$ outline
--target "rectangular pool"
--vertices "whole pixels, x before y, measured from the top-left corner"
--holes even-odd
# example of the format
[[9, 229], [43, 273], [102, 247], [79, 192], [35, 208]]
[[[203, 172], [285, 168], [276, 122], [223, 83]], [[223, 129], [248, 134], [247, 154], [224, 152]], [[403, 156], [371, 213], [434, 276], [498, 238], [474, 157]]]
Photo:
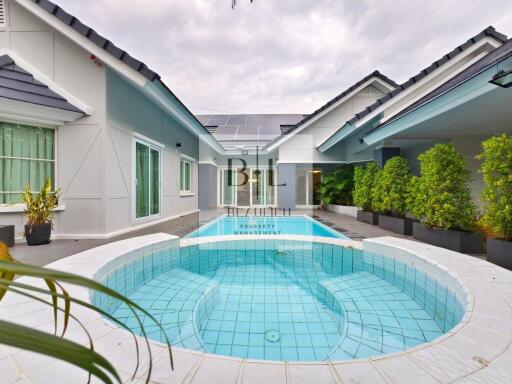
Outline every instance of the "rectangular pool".
[[323, 224], [306, 215], [299, 216], [279, 217], [256, 217], [252, 216], [244, 217], [235, 217], [224, 215], [204, 225], [186, 236], [184, 238], [230, 235], [287, 235], [285, 234], [298, 235], [315, 236], [347, 239], [347, 237]]

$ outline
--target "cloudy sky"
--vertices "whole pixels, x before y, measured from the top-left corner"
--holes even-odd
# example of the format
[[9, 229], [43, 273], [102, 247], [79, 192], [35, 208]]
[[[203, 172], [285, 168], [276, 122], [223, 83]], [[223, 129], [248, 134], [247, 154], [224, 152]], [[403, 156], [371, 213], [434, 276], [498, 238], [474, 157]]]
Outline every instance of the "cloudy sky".
[[53, 0], [68, 11], [158, 72], [169, 87], [195, 113], [309, 113], [372, 71], [377, 69], [398, 82], [404, 81], [489, 25], [512, 37], [512, 8], [509, 0], [354, 0], [253, 0], [239, 0], [235, 10], [231, 9], [231, 0]]

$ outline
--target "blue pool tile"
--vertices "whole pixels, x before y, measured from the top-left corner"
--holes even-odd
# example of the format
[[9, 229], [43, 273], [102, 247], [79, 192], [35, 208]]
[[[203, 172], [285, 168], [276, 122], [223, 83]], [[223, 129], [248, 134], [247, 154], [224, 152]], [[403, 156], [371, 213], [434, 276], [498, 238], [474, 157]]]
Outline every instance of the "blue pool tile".
[[250, 346], [248, 349], [247, 356], [248, 358], [253, 359], [264, 359], [265, 357], [265, 352], [264, 347], [254, 346]]

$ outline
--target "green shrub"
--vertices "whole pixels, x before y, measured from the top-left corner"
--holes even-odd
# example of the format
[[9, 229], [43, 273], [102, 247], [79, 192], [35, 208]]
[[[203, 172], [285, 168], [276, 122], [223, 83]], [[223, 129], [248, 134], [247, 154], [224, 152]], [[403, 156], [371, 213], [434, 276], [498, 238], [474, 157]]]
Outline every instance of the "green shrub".
[[482, 200], [486, 203], [482, 222], [493, 234], [504, 237], [507, 241], [512, 241], [512, 137], [507, 137], [504, 133], [503, 135], [490, 138], [482, 143], [483, 150], [481, 154], [477, 156], [477, 159], [483, 160], [480, 171], [483, 175], [485, 186], [483, 193]]
[[469, 184], [470, 180], [470, 174], [467, 169], [463, 157], [457, 152], [452, 144], [437, 144], [419, 156], [421, 175], [413, 187], [415, 195], [411, 205], [412, 213], [426, 225], [433, 228], [463, 230], [469, 230], [475, 223], [476, 209], [471, 197]]
[[354, 166], [350, 164], [344, 165], [337, 168], [332, 172], [324, 175], [321, 183], [318, 189], [319, 196], [323, 204], [352, 205], [353, 203], [353, 199], [352, 195], [354, 186]]
[[407, 212], [407, 197], [409, 190], [409, 186], [411, 175], [407, 160], [399, 156], [397, 156], [388, 160], [379, 174], [374, 184], [372, 193], [373, 197], [373, 210], [383, 214], [399, 217], [404, 217]]
[[376, 163], [372, 162], [365, 167], [359, 166], [355, 168], [354, 175], [354, 189], [353, 194], [354, 204], [362, 209], [366, 211], [372, 211], [372, 192], [374, 183], [377, 176], [380, 170]]

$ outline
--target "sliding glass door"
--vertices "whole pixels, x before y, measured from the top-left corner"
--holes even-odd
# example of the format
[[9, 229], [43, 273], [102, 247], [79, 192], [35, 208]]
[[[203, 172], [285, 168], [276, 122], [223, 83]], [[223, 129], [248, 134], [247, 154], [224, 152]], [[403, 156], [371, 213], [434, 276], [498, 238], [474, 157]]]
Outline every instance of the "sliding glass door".
[[[271, 172], [266, 169], [258, 169], [254, 168], [245, 170], [245, 174], [236, 170], [232, 170], [232, 185], [229, 185], [229, 178], [230, 170], [226, 169], [221, 169], [219, 173], [221, 189], [219, 202], [221, 206], [237, 206], [241, 207], [258, 206], [270, 206], [274, 205], [276, 188], [272, 185], [275, 184], [275, 172]], [[269, 181], [272, 176], [272, 182]]]
[[317, 169], [303, 168], [298, 168], [296, 175], [296, 205], [299, 206], [309, 207], [319, 205], [322, 204], [318, 195], [318, 189], [320, 185], [322, 179], [322, 175], [321, 170]]
[[139, 141], [135, 141], [135, 218], [138, 219], [158, 215], [160, 214], [161, 188], [160, 182], [161, 154], [160, 149], [154, 147], [149, 144]]

